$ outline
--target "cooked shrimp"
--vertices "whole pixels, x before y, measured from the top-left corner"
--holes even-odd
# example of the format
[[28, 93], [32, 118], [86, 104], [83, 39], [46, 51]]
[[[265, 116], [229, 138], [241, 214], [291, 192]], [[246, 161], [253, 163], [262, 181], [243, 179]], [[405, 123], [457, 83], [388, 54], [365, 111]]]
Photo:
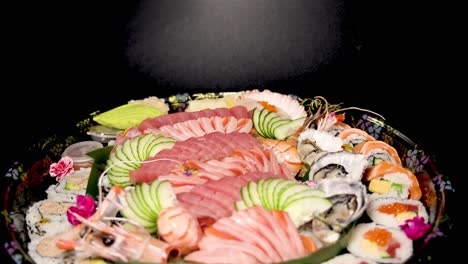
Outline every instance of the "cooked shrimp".
[[280, 163], [285, 163], [291, 175], [296, 175], [301, 169], [303, 164], [298, 151], [296, 147], [290, 143], [286, 141], [259, 137], [258, 140], [263, 145], [265, 149], [272, 150], [275, 156]]
[[184, 255], [198, 249], [198, 243], [202, 237], [203, 234], [196, 217], [189, 213], [186, 209], [181, 206], [174, 206], [165, 209], [160, 212], [157, 220], [158, 230], [161, 237], [168, 243], [180, 249], [183, 255]]

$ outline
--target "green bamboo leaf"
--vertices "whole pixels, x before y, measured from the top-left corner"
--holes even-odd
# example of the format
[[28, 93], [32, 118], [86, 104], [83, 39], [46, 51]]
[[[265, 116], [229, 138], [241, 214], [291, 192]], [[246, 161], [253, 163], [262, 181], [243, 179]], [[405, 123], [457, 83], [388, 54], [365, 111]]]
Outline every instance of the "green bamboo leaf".
[[94, 199], [97, 200], [99, 192], [98, 189], [98, 182], [101, 175], [105, 170], [110, 153], [114, 146], [108, 146], [98, 149], [97, 149], [87, 153], [87, 155], [94, 159], [87, 185], [86, 194], [92, 195]]

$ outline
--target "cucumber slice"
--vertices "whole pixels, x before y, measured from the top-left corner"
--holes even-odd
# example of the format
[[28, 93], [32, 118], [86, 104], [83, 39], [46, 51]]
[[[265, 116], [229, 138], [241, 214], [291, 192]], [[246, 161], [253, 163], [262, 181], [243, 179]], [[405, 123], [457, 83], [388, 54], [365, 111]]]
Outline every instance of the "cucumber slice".
[[270, 135], [271, 135], [271, 138], [276, 139], [275, 135], [274, 134], [275, 129], [280, 126], [286, 124], [290, 122], [292, 120], [283, 119], [280, 118], [272, 120], [269, 124], [268, 130]]
[[269, 131], [269, 123], [279, 118], [278, 114], [274, 112], [268, 112], [263, 119], [262, 123], [261, 124], [262, 130], [266, 137], [271, 138], [273, 138], [273, 134]]
[[267, 192], [265, 193], [270, 209], [277, 209], [276, 206], [276, 197], [274, 197], [274, 190], [277, 185], [284, 181], [284, 179], [274, 178], [272, 178], [267, 180]]
[[299, 118], [291, 121], [285, 124], [277, 126], [273, 131], [275, 138], [281, 140], [285, 139], [291, 135], [298, 129], [302, 126], [306, 118], [304, 116], [303, 118]]
[[146, 150], [145, 150], [150, 142], [155, 138], [152, 133], [148, 133], [139, 138], [138, 143], [138, 156], [141, 161], [145, 160], [148, 158], [146, 154]]
[[265, 108], [264, 108], [260, 111], [259, 118], [259, 122], [258, 120], [259, 126], [259, 128], [262, 136], [264, 137], [268, 137], [266, 133], [265, 134], [264, 126], [264, 122], [265, 116], [270, 112]]
[[149, 223], [151, 223], [153, 219], [147, 215], [143, 209], [141, 207], [140, 203], [137, 198], [135, 193], [132, 189], [132, 191], [128, 192], [125, 196], [126, 201], [130, 209], [138, 218], [143, 220]]
[[132, 201], [131, 201], [129, 205], [128, 201], [132, 199], [130, 195], [126, 194], [125, 196], [124, 203], [124, 208], [120, 210], [120, 214], [126, 218], [127, 218], [136, 222], [137, 223], [142, 225], [147, 230], [151, 233], [155, 232], [157, 229], [157, 223], [155, 222], [149, 221], [143, 218], [136, 214], [135, 213], [134, 209], [132, 209], [130, 204], [136, 204]]
[[[108, 172], [108, 176], [110, 183], [114, 185], [118, 183], [122, 186], [127, 186], [131, 184], [129, 173], [141, 167], [141, 162], [147, 160], [149, 157], [154, 155], [163, 149], [172, 148], [175, 143], [174, 139], [160, 135], [157, 136], [150, 133], [125, 140], [122, 144], [115, 147], [114, 152], [110, 154], [106, 168], [110, 168]], [[128, 177], [125, 181], [123, 177]]]
[[157, 190], [159, 186], [160, 182], [161, 181], [155, 180], [151, 183], [150, 188], [150, 198], [151, 200], [154, 204], [158, 213], [158, 215], [161, 210], [161, 207], [158, 200], [157, 195]]
[[123, 149], [123, 145], [117, 145], [114, 152], [115, 154], [116, 159], [117, 157], [118, 162], [120, 162], [133, 170], [137, 169], [138, 168], [136, 164], [128, 162], [125, 161], [131, 160], [131, 157], [128, 157], [126, 152]]
[[275, 200], [274, 203], [274, 207], [277, 208], [281, 208], [280, 201], [280, 192], [287, 188], [291, 187], [292, 185], [297, 184], [297, 182], [293, 180], [287, 180], [283, 179], [283, 180], [276, 184], [273, 189], [272, 192], [274, 194], [272, 194]]
[[[257, 184], [257, 193], [261, 196], [263, 195], [263, 189], [265, 184], [265, 179], [262, 179], [258, 180], [256, 184]], [[265, 208], [268, 208], [265, 200], [261, 197], [260, 200], [261, 202], [261, 206]], [[246, 206], [251, 207], [247, 204], [246, 202]]]
[[279, 208], [283, 208], [285, 204], [285, 201], [291, 196], [297, 193], [304, 191], [312, 191], [312, 189], [308, 186], [304, 184], [300, 183], [296, 183], [293, 185], [289, 185], [285, 188], [279, 191], [278, 196], [279, 194]]
[[121, 162], [121, 159], [116, 155], [123, 155], [121, 150], [117, 150], [122, 147], [120, 146], [118, 146], [115, 152], [110, 154], [107, 167], [114, 166], [111, 168], [118, 168], [121, 170], [128, 171], [136, 169], [134, 167], [129, 165], [129, 163]]
[[140, 157], [139, 156], [138, 149], [139, 139], [140, 141], [141, 137], [136, 137], [130, 140], [129, 139], [129, 143], [132, 155], [133, 156], [135, 161], [141, 161]]
[[252, 120], [254, 128], [259, 135], [263, 137], [264, 137], [260, 128], [260, 112], [262, 111], [257, 108], [254, 108], [252, 112]]
[[250, 200], [252, 203], [252, 205], [261, 205], [261, 201], [258, 193], [257, 192], [257, 187], [255, 182], [252, 181], [248, 183], [245, 189], [249, 190], [248, 191], [249, 196]]
[[236, 201], [234, 204], [234, 206], [237, 212], [238, 211], [243, 210], [248, 208], [245, 204], [243, 200], [238, 200], [240, 201]]
[[160, 182], [157, 188], [157, 192], [156, 195], [160, 210], [162, 210], [166, 208], [171, 207], [176, 205], [178, 201], [177, 200], [176, 195], [174, 191], [170, 182], [165, 180]]
[[165, 149], [169, 149], [173, 147], [175, 143], [175, 141], [169, 141], [166, 139], [159, 141], [159, 143], [154, 145], [151, 149], [149, 149], [148, 157], [153, 157], [162, 150]]
[[120, 160], [123, 161], [129, 161], [125, 163], [136, 169], [137, 169], [141, 166], [140, 165], [138, 157], [133, 156], [133, 153], [131, 145], [132, 140], [126, 139], [122, 144], [121, 152], [127, 157], [127, 160]]
[[275, 181], [277, 179], [275, 178], [270, 178], [264, 181], [264, 186], [262, 187], [262, 191], [263, 191], [261, 199], [264, 200], [265, 200], [266, 207], [264, 208], [269, 209], [275, 209], [274, 206], [270, 200], [270, 196], [269, 194], [271, 190], [270, 187], [271, 183]]
[[266, 134], [267, 132], [269, 138], [274, 138], [274, 136], [271, 130], [271, 125], [280, 120], [282, 120], [280, 116], [279, 117], [276, 113], [272, 116], [268, 117], [269, 120], [265, 123], [266, 130]]
[[251, 201], [250, 197], [248, 185], [248, 184], [241, 188], [241, 197], [246, 207], [252, 207], [254, 205], [252, 199]]
[[284, 200], [283, 199], [283, 204], [281, 204], [279, 208], [280, 210], [284, 210], [285, 206], [291, 202], [299, 198], [302, 198], [308, 196], [325, 197], [325, 192], [321, 190], [317, 189], [310, 189], [310, 186], [309, 189], [295, 193], [291, 195]]
[[151, 205], [152, 204], [152, 200], [150, 199], [149, 190], [149, 185], [145, 183], [136, 186], [135, 187], [134, 191], [142, 208], [151, 219], [157, 219], [158, 212], [154, 210], [153, 209]]
[[332, 202], [326, 198], [314, 196], [305, 196], [307, 197], [302, 197], [291, 201], [285, 205], [284, 211], [288, 213], [293, 223], [298, 227], [311, 220], [314, 216], [319, 214], [327, 210], [332, 206]]

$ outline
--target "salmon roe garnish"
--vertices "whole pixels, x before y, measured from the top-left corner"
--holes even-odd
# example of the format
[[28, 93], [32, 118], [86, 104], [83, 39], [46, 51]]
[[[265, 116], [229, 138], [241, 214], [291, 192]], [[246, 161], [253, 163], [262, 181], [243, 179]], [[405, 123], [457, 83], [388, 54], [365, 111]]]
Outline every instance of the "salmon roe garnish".
[[259, 101], [259, 105], [260, 104], [270, 112], [277, 112], [277, 108], [273, 105], [272, 105], [265, 101]]
[[413, 205], [409, 205], [402, 203], [391, 203], [393, 204], [383, 205], [378, 208], [379, 211], [383, 213], [397, 215], [401, 213], [411, 211], [416, 211], [417, 213], [418, 209], [417, 206]]
[[364, 234], [364, 238], [369, 240], [375, 243], [381, 247], [388, 245], [389, 241], [392, 237], [392, 233], [385, 229], [381, 228], [375, 228], [372, 230], [370, 230], [365, 233]]

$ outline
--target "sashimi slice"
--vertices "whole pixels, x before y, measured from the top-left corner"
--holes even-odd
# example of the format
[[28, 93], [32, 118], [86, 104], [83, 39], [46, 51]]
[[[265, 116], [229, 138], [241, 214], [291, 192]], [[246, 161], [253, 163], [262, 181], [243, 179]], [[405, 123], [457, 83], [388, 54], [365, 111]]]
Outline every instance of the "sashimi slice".
[[[302, 243], [301, 237], [291, 221], [285, 220], [290, 216], [285, 212], [279, 211], [271, 212], [259, 206], [255, 206], [235, 213], [230, 217], [220, 219], [211, 226], [205, 230], [205, 235], [200, 241], [198, 250], [191, 253], [186, 256], [184, 260], [196, 262], [206, 262], [211, 259], [216, 259], [217, 263], [230, 263], [232, 255], [228, 254], [224, 256], [220, 256], [218, 252], [226, 250], [238, 252], [237, 256], [247, 255], [251, 255], [255, 257], [255, 263], [272, 263], [283, 262], [295, 258], [305, 257], [306, 251]], [[279, 231], [272, 230], [273, 227], [283, 230], [287, 230], [293, 233], [286, 236]]]
[[189, 120], [197, 119], [202, 117], [206, 117], [221, 116], [219, 117], [232, 116], [238, 118], [251, 118], [251, 116], [247, 109], [243, 106], [236, 106], [229, 109], [228, 108], [208, 109], [203, 110], [194, 112], [179, 112], [146, 119], [139, 124], [139, 130], [144, 131], [147, 129], [155, 128], [159, 128], [166, 125], [171, 125]]

